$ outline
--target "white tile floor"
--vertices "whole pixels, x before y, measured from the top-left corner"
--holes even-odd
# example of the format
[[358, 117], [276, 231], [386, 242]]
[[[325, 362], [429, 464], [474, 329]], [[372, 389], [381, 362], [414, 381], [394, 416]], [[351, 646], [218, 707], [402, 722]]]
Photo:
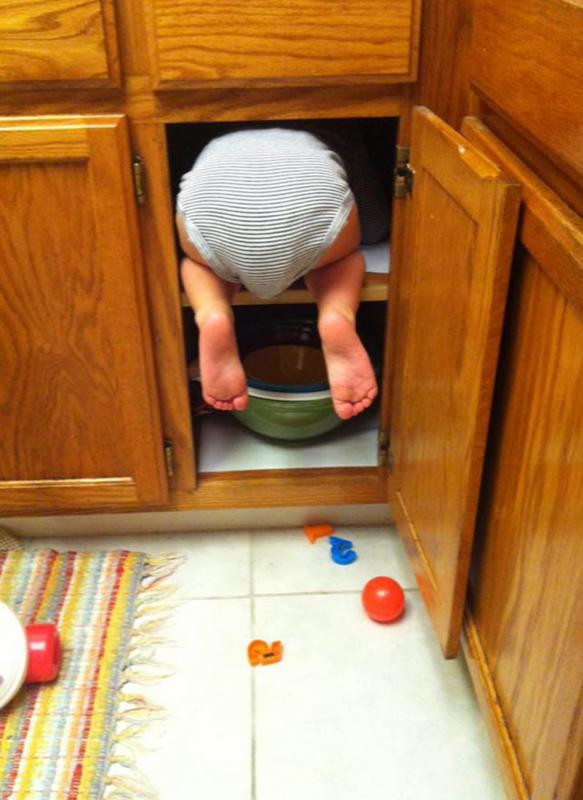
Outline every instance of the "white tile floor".
[[[139, 757], [140, 765], [164, 800], [204, 797], [219, 800], [423, 800], [503, 800], [504, 794], [463, 660], [443, 661], [397, 536], [392, 528], [350, 528], [336, 533], [352, 540], [360, 558], [351, 566], [338, 566], [331, 561], [326, 538], [309, 545], [301, 529], [260, 532], [227, 532], [46, 540], [33, 543], [67, 549], [105, 549], [113, 545], [152, 552], [169, 551], [185, 553], [187, 559], [175, 576], [177, 604], [166, 631], [177, 644], [162, 648], [161, 659], [176, 665], [175, 675], [142, 691], [168, 710], [163, 731], [154, 724], [148, 738], [149, 751]], [[407, 610], [400, 622], [385, 626], [372, 623], [362, 612], [359, 593], [367, 579], [379, 574], [394, 576], [406, 590]], [[246, 660], [246, 645], [254, 638], [283, 641], [285, 658], [279, 664], [251, 669]]]

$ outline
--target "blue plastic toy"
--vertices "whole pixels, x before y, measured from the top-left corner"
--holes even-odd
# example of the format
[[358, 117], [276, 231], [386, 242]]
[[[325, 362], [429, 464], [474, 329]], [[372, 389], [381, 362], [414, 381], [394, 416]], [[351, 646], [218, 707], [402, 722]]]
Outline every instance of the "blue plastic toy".
[[348, 565], [354, 562], [357, 558], [357, 554], [353, 549], [353, 542], [338, 537], [332, 536], [329, 539], [331, 547], [331, 558], [336, 564], [343, 565]]

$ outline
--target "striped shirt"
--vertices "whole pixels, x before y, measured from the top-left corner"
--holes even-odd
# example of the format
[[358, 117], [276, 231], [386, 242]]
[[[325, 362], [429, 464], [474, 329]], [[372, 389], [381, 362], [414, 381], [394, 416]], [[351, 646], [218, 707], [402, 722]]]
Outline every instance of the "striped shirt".
[[239, 130], [214, 139], [202, 150], [190, 171], [183, 176], [177, 200], [177, 208], [182, 217], [187, 235], [215, 273], [226, 281], [240, 283], [259, 298], [275, 297], [312, 269], [343, 228], [355, 201], [343, 160], [336, 151], [308, 131], [279, 128]]

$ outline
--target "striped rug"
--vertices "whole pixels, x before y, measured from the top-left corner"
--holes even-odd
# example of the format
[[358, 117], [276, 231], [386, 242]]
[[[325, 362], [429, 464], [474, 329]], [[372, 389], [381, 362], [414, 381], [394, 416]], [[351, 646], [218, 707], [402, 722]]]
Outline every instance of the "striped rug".
[[143, 697], [123, 691], [126, 682], [139, 680], [141, 671], [146, 674], [143, 682], [150, 682], [153, 653], [147, 646], [156, 643], [155, 628], [164, 620], [164, 599], [170, 591], [163, 581], [176, 567], [175, 556], [149, 557], [141, 553], [123, 552], [93, 553], [15, 550], [0, 552], [0, 598], [14, 610], [24, 624], [54, 622], [58, 627], [63, 647], [63, 662], [59, 678], [51, 685], [23, 687], [11, 704], [0, 712], [0, 800], [113, 800], [147, 798], [156, 796], [131, 773], [132, 763], [122, 744], [133, 736], [155, 710]]

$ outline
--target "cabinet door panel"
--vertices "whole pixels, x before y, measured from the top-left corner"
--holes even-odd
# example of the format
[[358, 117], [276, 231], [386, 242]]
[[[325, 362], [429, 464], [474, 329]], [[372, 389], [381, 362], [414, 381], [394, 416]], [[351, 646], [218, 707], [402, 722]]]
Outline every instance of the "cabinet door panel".
[[145, 302], [141, 285], [139, 243], [131, 187], [127, 135], [121, 118], [104, 118], [98, 121], [0, 121], [0, 417], [0, 508], [13, 511], [159, 502], [165, 498], [161, 432], [155, 392]]
[[519, 230], [520, 247], [516, 252], [504, 345], [504, 353], [496, 400], [496, 413], [489, 458], [489, 475], [480, 522], [480, 544], [472, 576], [471, 610], [505, 720], [517, 750], [528, 791], [533, 800], [552, 798], [579, 798], [583, 752], [583, 720], [581, 713], [583, 686], [583, 501], [583, 402], [583, 219], [571, 210], [483, 125], [468, 122], [463, 132], [523, 186], [523, 205]]
[[40, 2], [36, 0], [4, 0], [0, 5], [0, 83], [37, 87], [45, 85], [82, 85], [86, 87], [119, 86], [119, 63], [113, 4], [112, 0], [44, 0]]
[[391, 417], [391, 492], [395, 513], [419, 583], [445, 654], [452, 657], [458, 648], [469, 561], [493, 385], [519, 201], [519, 188], [504, 177], [500, 170], [427, 109], [417, 108], [413, 113], [410, 163], [415, 171], [413, 193], [408, 199], [405, 241], [397, 292], [391, 306], [397, 315]]
[[155, 81], [159, 87], [204, 85], [213, 82], [239, 84], [251, 81], [276, 82], [295, 80], [316, 82], [320, 79], [339, 79], [357, 76], [390, 80], [410, 80], [415, 78], [418, 30], [418, 0], [393, 0], [388, 4], [379, 0], [357, 0], [348, 4], [331, 0], [302, 0], [292, 3], [287, 0], [257, 0], [253, 3], [237, 2], [205, 3], [198, 0], [143, 0], [147, 5]]

